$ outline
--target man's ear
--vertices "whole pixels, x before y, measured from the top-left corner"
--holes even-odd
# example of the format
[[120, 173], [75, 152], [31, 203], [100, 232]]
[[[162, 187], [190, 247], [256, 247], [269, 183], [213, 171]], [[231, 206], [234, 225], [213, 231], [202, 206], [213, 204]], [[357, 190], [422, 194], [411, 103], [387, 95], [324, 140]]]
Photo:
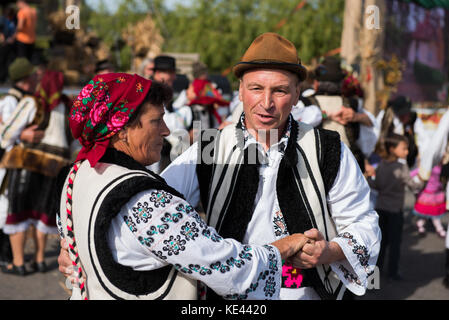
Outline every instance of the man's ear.
[[243, 101], [242, 96], [243, 82], [242, 77], [239, 81], [239, 97], [240, 101]]
[[294, 103], [294, 105], [297, 105], [298, 104], [301, 93], [301, 91], [300, 82], [298, 82], [295, 87], [295, 91], [296, 95]]

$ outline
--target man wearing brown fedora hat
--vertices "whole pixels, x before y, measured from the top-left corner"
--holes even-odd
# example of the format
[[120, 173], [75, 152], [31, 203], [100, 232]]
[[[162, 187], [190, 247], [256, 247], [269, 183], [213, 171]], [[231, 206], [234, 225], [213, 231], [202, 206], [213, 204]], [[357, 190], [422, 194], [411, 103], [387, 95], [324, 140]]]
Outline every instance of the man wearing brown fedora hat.
[[[369, 188], [353, 156], [335, 132], [317, 129], [303, 123], [292, 120], [291, 109], [299, 99], [299, 84], [305, 77], [306, 73], [291, 42], [277, 34], [265, 33], [255, 39], [234, 69], [235, 75], [240, 78], [240, 97], [243, 103], [243, 112], [238, 123], [218, 131], [213, 129], [202, 131], [198, 141], [171, 163], [162, 174], [167, 183], [183, 194], [188, 202], [195, 206], [201, 202], [206, 214], [206, 222], [217, 230], [221, 236], [250, 244], [262, 244], [298, 232], [306, 235], [310, 241], [294, 257], [274, 267], [282, 270], [282, 277], [276, 277], [269, 273], [261, 274], [257, 282], [251, 283], [247, 293], [256, 288], [264, 288], [265, 297], [291, 300], [324, 299], [342, 299], [346, 288], [358, 295], [363, 295], [373, 276], [380, 244], [380, 233], [377, 214], [369, 205]], [[245, 255], [236, 255], [231, 254], [226, 262], [211, 265], [211, 272], [228, 272], [234, 268], [240, 268]], [[247, 299], [249, 294], [225, 296], [231, 299]], [[207, 289], [207, 298], [213, 298], [215, 293]], [[248, 285], [248, 279], [240, 278], [242, 285]]]
[[300, 91], [300, 82], [306, 78], [306, 69], [301, 63], [295, 47], [290, 41], [275, 33], [264, 33], [255, 39], [232, 71], [240, 80], [239, 95], [243, 105], [243, 111], [237, 124], [228, 126], [214, 134], [204, 131], [199, 140], [174, 161], [162, 174], [168, 183], [184, 194], [193, 205], [201, 201], [205, 210], [208, 223], [219, 231], [222, 236], [236, 239], [245, 243], [262, 243], [270, 239], [278, 239], [295, 232], [303, 233], [312, 240], [297, 254], [294, 264], [287, 260], [283, 266], [283, 278], [279, 282], [280, 299], [341, 299], [346, 288], [358, 295], [363, 295], [374, 273], [380, 245], [380, 232], [377, 213], [371, 208], [369, 200], [370, 189], [351, 152], [341, 141], [337, 132], [314, 128], [306, 124], [294, 121], [290, 113], [293, 105], [298, 102]]

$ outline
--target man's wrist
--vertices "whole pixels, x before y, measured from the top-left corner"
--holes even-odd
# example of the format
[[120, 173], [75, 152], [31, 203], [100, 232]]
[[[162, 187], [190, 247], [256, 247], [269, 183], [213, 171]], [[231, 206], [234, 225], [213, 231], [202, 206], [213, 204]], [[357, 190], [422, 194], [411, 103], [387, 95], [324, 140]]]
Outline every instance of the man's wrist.
[[326, 258], [323, 264], [330, 264], [337, 261], [344, 260], [345, 256], [343, 251], [338, 243], [333, 241], [329, 241], [331, 242], [328, 242], [328, 252], [326, 256]]

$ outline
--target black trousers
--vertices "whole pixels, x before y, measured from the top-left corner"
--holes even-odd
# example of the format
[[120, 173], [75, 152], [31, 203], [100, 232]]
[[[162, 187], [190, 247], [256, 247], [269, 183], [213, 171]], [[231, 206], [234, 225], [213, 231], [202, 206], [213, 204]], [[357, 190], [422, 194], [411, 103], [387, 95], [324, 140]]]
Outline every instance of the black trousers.
[[28, 44], [18, 41], [15, 42], [16, 46], [16, 51], [17, 57], [24, 57], [28, 59], [31, 62], [34, 50], [34, 44]]
[[384, 270], [384, 262], [387, 250], [388, 252], [388, 261], [387, 272], [388, 276], [393, 276], [398, 273], [400, 257], [400, 248], [402, 240], [402, 234], [404, 219], [403, 212], [390, 212], [376, 209], [379, 216], [379, 224], [382, 234], [381, 247], [377, 264], [380, 270]]

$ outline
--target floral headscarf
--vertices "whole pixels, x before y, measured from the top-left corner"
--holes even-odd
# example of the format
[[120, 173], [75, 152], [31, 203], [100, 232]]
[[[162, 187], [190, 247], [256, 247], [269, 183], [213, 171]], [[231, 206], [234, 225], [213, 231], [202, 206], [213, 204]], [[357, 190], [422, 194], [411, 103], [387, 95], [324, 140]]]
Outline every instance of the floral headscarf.
[[64, 82], [64, 77], [62, 72], [56, 71], [47, 70], [44, 74], [39, 84], [35, 95], [39, 102], [46, 112], [51, 112], [60, 102], [62, 98], [62, 93]]
[[203, 79], [195, 79], [192, 83], [193, 90], [196, 96], [197, 97], [188, 104], [190, 105], [197, 104], [204, 105], [208, 105], [216, 103], [221, 106], [228, 106], [229, 102], [224, 99], [219, 92], [213, 85], [210, 81]]
[[69, 121], [72, 134], [83, 145], [77, 157], [76, 161], [88, 159], [92, 168], [98, 162], [105, 152], [113, 135], [114, 135], [124, 127], [132, 115], [142, 103], [146, 96], [151, 86], [152, 82], [135, 74], [134, 75], [123, 73], [109, 73], [95, 76], [82, 90], [75, 101], [70, 111]]

